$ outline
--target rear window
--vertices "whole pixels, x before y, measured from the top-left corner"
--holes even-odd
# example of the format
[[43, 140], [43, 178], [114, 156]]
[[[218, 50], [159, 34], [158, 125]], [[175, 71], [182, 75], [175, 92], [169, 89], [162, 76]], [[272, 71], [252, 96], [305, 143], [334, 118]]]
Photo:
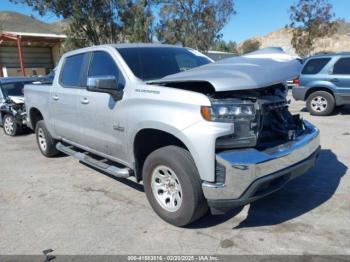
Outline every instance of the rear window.
[[302, 71], [302, 74], [315, 74], [319, 73], [330, 60], [330, 58], [319, 58], [317, 59], [312, 59], [307, 62]]
[[164, 47], [139, 47], [137, 48], [118, 48], [119, 52], [134, 74], [134, 75], [143, 80], [154, 80], [173, 74], [206, 64], [210, 63], [212, 61], [202, 54], [196, 51], [184, 48]]
[[70, 56], [65, 59], [65, 60], [60, 77], [60, 81], [63, 86], [70, 87], [77, 87], [81, 85], [81, 73], [84, 62], [84, 58], [85, 54], [79, 54], [77, 55]]
[[340, 58], [335, 64], [333, 70], [333, 74], [341, 74], [350, 75], [350, 58]]

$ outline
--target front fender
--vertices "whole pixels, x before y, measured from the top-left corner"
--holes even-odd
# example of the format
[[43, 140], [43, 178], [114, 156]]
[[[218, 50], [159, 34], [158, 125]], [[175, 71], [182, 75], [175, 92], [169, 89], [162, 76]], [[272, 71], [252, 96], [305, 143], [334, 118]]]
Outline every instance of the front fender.
[[[182, 129], [179, 129], [171, 125], [165, 123], [161, 123], [157, 121], [146, 121], [138, 124], [131, 136], [130, 141], [135, 141], [136, 134], [144, 129], [153, 129], [165, 132], [177, 138], [184, 144], [191, 154], [202, 180], [213, 182], [215, 181], [215, 161], [216, 157], [215, 148], [216, 139], [221, 136], [228, 135], [234, 131], [234, 125], [229, 123], [221, 123], [209, 122], [202, 119]], [[134, 162], [134, 158], [133, 151], [130, 151], [129, 159]], [[128, 148], [134, 148], [133, 142]]]
[[153, 120], [146, 120], [148, 121], [139, 122], [136, 124], [133, 130], [130, 134], [128, 139], [129, 143], [128, 148], [132, 149], [133, 150], [129, 150], [129, 154], [128, 159], [130, 159], [130, 163], [134, 162], [135, 161], [134, 156], [134, 151], [133, 153], [135, 139], [138, 133], [146, 129], [152, 129], [170, 134], [178, 139], [185, 145], [192, 155], [194, 159], [196, 154], [195, 149], [188, 139], [187, 139], [181, 131], [181, 129], [169, 124]]

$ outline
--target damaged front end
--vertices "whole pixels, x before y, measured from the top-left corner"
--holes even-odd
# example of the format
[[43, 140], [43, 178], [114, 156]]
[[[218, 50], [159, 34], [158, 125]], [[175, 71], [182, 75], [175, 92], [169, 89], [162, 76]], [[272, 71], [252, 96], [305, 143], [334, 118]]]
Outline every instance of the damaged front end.
[[[301, 65], [299, 61], [290, 57], [279, 50], [263, 50], [240, 57], [231, 58], [166, 77], [148, 84], [153, 84], [200, 93], [208, 98], [210, 102], [200, 107], [203, 119], [212, 122], [218, 122], [217, 125], [210, 123], [207, 127], [217, 126], [219, 131], [214, 135], [205, 133], [206, 131], [198, 130], [198, 133], [207, 135], [209, 141], [208, 146], [215, 146], [215, 162], [206, 161], [212, 152], [205, 152], [205, 142], [202, 138], [198, 144], [202, 151], [197, 161], [203, 180], [202, 185], [203, 193], [213, 214], [223, 213], [232, 208], [244, 205], [272, 193], [281, 188], [289, 181], [303, 174], [313, 167], [320, 151], [319, 130], [311, 124], [301, 119], [299, 115], [292, 115], [289, 110], [289, 103], [287, 99], [287, 88], [284, 83], [298, 75]], [[189, 134], [196, 133], [192, 129]]]
[[211, 112], [215, 119], [222, 122], [230, 122], [234, 123], [234, 130], [233, 134], [219, 137], [216, 142], [216, 150], [222, 150], [234, 148], [254, 147], [261, 150], [291, 141], [302, 134], [305, 129], [303, 122], [299, 115], [292, 115], [287, 108], [289, 104], [286, 98], [287, 90], [283, 84], [279, 84], [268, 87], [251, 90], [224, 92], [218, 92], [210, 96], [212, 103]]
[[232, 134], [219, 137], [216, 140], [215, 178], [214, 182], [204, 181], [202, 185], [203, 191], [213, 214], [221, 214], [237, 206], [242, 206], [274, 192], [280, 189], [291, 180], [303, 174], [313, 167], [320, 151], [319, 130], [306, 121], [302, 120], [299, 115], [292, 115], [288, 109], [287, 90], [284, 84], [279, 84], [268, 87], [243, 91], [217, 92], [209, 96], [212, 104], [210, 108], [212, 115], [211, 121], [229, 122], [233, 124]]
[[205, 94], [210, 100], [212, 106], [202, 106], [201, 111], [203, 117], [209, 121], [234, 123], [234, 130], [232, 134], [217, 138], [216, 150], [254, 147], [260, 150], [278, 145], [293, 140], [305, 130], [304, 124], [299, 115], [291, 115], [288, 109], [286, 81], [294, 78], [299, 74], [301, 67], [299, 60], [288, 55], [278, 48], [267, 48], [243, 56], [228, 58], [183, 72], [167, 76], [161, 79], [149, 82], [148, 83]]
[[26, 110], [24, 102], [24, 101], [25, 100], [17, 98], [9, 97], [5, 99], [5, 101], [1, 104], [0, 105], [0, 109], [1, 115], [2, 117], [6, 115], [12, 115], [17, 124], [22, 126], [26, 125]]

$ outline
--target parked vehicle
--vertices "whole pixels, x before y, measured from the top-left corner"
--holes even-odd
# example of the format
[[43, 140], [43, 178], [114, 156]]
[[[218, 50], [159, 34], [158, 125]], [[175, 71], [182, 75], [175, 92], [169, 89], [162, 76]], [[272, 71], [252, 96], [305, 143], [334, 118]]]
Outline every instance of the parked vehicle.
[[334, 110], [336, 106], [342, 106], [350, 103], [350, 53], [339, 53], [337, 54], [328, 54], [311, 57], [306, 61], [298, 80], [299, 83], [293, 87], [292, 91], [293, 97], [297, 100], [301, 100], [306, 101], [307, 109], [312, 115], [323, 116], [330, 115]]
[[33, 83], [35, 81], [39, 80], [38, 78], [26, 77], [9, 77], [5, 78], [0, 78], [0, 124], [3, 128], [6, 135], [13, 136], [19, 135], [22, 132], [23, 128], [26, 124], [26, 114], [25, 110], [24, 101], [23, 89], [25, 84]]
[[205, 214], [209, 205], [213, 214], [223, 213], [235, 207], [244, 205], [278, 190], [290, 180], [304, 173], [313, 166], [320, 150], [318, 129], [289, 112], [286, 98], [287, 90], [284, 84], [287, 79], [291, 79], [299, 73], [300, 63], [278, 50], [269, 56], [265, 53], [256, 52], [240, 57], [230, 58], [214, 63], [198, 51], [180, 47], [151, 44], [123, 44], [90, 47], [66, 53], [59, 62], [53, 84], [40, 86], [26, 85], [25, 95], [29, 126], [35, 131], [39, 148], [44, 156], [53, 157], [61, 151], [111, 175], [127, 178], [133, 175], [138, 182], [142, 181], [148, 201], [156, 213], [164, 220], [176, 226], [184, 226], [196, 220]]

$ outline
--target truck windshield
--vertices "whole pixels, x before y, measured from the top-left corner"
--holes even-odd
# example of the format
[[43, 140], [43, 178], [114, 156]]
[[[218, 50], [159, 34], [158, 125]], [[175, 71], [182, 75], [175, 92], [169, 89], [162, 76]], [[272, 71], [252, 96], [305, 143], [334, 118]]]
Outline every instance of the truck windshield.
[[1, 85], [1, 89], [4, 96], [4, 97], [13, 96], [24, 96], [23, 91], [24, 86], [23, 82], [15, 82], [13, 83], [4, 83]]
[[117, 49], [135, 76], [145, 81], [159, 79], [166, 76], [207, 64], [212, 62], [209, 58], [197, 51], [185, 48], [167, 47], [139, 47], [135, 48], [131, 47], [129, 48], [117, 48]]

